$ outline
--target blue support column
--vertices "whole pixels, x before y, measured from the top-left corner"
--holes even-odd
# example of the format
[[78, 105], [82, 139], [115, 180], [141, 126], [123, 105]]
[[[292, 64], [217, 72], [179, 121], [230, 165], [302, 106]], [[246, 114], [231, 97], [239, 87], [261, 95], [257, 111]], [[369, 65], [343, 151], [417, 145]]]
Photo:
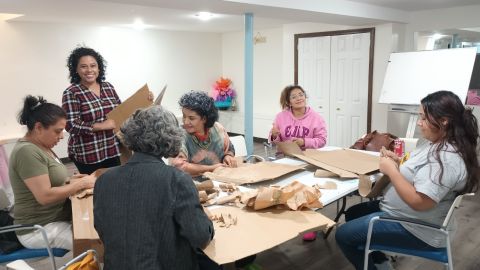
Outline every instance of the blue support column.
[[244, 58], [245, 67], [244, 65], [245, 77], [245, 98], [244, 102], [245, 106], [244, 131], [247, 150], [248, 155], [253, 154], [253, 13], [247, 13], [244, 15], [245, 21], [245, 35]]

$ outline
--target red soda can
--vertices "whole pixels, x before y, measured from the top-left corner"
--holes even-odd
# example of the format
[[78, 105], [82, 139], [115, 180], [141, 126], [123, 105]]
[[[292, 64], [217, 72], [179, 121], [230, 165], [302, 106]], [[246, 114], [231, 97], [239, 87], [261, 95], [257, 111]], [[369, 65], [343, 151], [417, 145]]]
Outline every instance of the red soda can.
[[401, 158], [404, 155], [405, 143], [403, 140], [399, 139], [395, 139], [394, 142], [394, 152], [397, 156]]

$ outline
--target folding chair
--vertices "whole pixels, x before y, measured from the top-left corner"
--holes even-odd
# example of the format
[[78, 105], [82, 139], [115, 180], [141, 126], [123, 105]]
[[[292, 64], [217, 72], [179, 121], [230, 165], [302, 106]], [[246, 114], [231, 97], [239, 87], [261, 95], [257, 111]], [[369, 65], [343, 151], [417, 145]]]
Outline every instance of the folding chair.
[[[375, 217], [370, 220], [365, 248], [364, 263], [364, 270], [368, 269], [368, 260], [369, 254], [373, 251], [385, 251], [389, 253], [400, 254], [419, 257], [443, 263], [448, 270], [453, 270], [453, 262], [451, 253], [450, 236], [447, 226], [449, 225], [455, 210], [458, 208], [464, 196], [473, 196], [473, 193], [466, 194], [457, 196], [452, 204], [442, 225], [438, 225], [425, 222], [418, 220], [383, 216], [379, 217]], [[394, 222], [406, 225], [410, 225], [428, 229], [439, 232], [445, 235], [445, 248], [439, 248], [431, 247], [431, 249], [416, 250], [408, 247], [408, 249], [396, 247], [395, 243], [387, 244], [379, 244], [371, 243], [372, 231], [374, 225], [377, 221], [388, 222]]]
[[[89, 254], [92, 254], [94, 262], [94, 267], [96, 267], [96, 269], [101, 269], [101, 266], [98, 259], [98, 255], [96, 251], [93, 249], [89, 249], [71, 260], [64, 265], [59, 270], [81, 269], [85, 269], [81, 267], [86, 265], [73, 265], [83, 261]], [[92, 268], [88, 268], [86, 269], [91, 269]]]
[[50, 259], [52, 270], [56, 270], [56, 265], [54, 257], [63, 257], [68, 251], [68, 250], [57, 248], [51, 248], [48, 239], [45, 229], [39, 225], [17, 225], [7, 226], [0, 228], [0, 233], [4, 233], [13, 231], [28, 230], [40, 230], [43, 239], [47, 248], [41, 249], [33, 249], [23, 248], [8, 254], [0, 254], [0, 263], [8, 262], [18, 260], [28, 259], [42, 257], [49, 257]]
[[239, 136], [234, 136], [230, 137], [230, 140], [234, 147], [235, 153], [235, 157], [245, 157], [243, 162], [249, 162], [250, 160], [254, 163], [258, 161], [262, 161], [266, 160], [264, 158], [257, 155], [248, 155], [247, 157], [248, 151], [247, 153], [246, 143], [244, 137], [241, 135], [237, 135]]

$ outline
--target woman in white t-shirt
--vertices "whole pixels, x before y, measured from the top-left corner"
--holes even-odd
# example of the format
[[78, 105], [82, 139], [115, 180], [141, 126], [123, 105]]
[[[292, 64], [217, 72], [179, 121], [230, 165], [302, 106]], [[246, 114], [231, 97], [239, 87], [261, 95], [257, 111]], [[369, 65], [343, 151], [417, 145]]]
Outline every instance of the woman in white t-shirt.
[[[336, 234], [336, 240], [342, 251], [349, 261], [358, 269], [363, 269], [364, 259], [364, 250], [357, 248], [365, 246], [369, 222], [372, 217], [386, 215], [405, 218], [413, 218], [434, 224], [441, 225], [454, 199], [458, 195], [476, 191], [478, 187], [478, 180], [480, 176], [480, 169], [476, 153], [478, 136], [477, 120], [470, 109], [466, 109], [458, 97], [450, 91], [439, 91], [428, 95], [422, 99], [417, 124], [421, 131], [424, 138], [430, 142], [412, 152], [410, 158], [400, 166], [398, 157], [390, 151], [383, 151], [380, 160], [380, 171], [390, 178], [391, 184], [386, 188], [383, 199], [359, 204], [348, 209], [345, 215], [346, 223], [338, 228]], [[378, 244], [395, 242], [400, 248], [421, 248], [442, 247], [442, 236], [435, 234], [430, 231], [389, 222], [379, 222], [374, 225], [372, 242]], [[370, 258], [369, 269], [376, 269], [375, 265], [386, 261], [386, 256], [380, 252], [372, 252]]]

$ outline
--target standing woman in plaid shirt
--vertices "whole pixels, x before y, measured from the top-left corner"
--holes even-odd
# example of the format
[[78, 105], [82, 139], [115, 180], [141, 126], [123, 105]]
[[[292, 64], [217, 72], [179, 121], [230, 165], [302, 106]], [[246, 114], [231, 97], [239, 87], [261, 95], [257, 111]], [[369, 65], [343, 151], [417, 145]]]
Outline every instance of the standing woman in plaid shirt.
[[66, 130], [71, 134], [68, 143], [68, 150], [69, 156], [74, 162], [80, 173], [85, 174], [89, 174], [100, 168], [106, 168], [120, 165], [120, 153], [117, 139], [115, 137], [114, 130], [116, 126], [114, 121], [105, 117], [108, 113], [121, 103], [121, 102], [112, 84], [105, 81], [105, 72], [106, 64], [102, 56], [93, 49], [84, 47], [78, 47], [72, 51], [68, 58], [67, 63], [71, 85], [63, 92], [62, 105], [67, 114], [67, 121]]

